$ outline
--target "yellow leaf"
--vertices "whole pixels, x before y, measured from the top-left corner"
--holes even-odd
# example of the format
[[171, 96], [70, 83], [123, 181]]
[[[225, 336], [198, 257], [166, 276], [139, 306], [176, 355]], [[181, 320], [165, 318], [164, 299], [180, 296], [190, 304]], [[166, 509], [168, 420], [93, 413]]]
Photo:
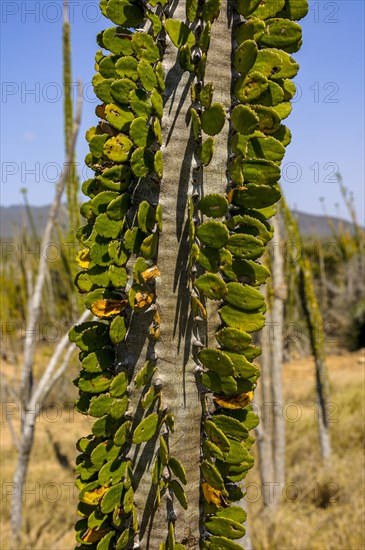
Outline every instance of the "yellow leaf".
[[232, 202], [235, 190], [245, 191], [248, 188], [246, 187], [234, 187], [228, 192], [226, 196], [229, 203], [231, 204]]
[[154, 267], [149, 268], [143, 272], [141, 274], [146, 283], [148, 280], [158, 277], [160, 275], [160, 271], [157, 266], [152, 266]]
[[154, 298], [154, 294], [152, 293], [142, 292], [138, 292], [135, 294], [134, 301], [134, 307], [140, 309], [141, 309], [151, 304]]
[[160, 316], [158, 311], [156, 311], [154, 315], [152, 324], [151, 325], [149, 333], [151, 337], [157, 340], [160, 338]]
[[81, 537], [84, 542], [89, 542], [91, 543], [100, 541], [109, 531], [110, 530], [105, 530], [99, 531], [91, 529], [88, 529], [85, 534]]
[[195, 315], [198, 315], [198, 312], [200, 312], [202, 319], [206, 319], [207, 315], [207, 312], [204, 306], [200, 300], [194, 296], [192, 298], [192, 305], [193, 311]]
[[82, 497], [82, 502], [92, 505], [98, 504], [99, 500], [100, 501], [104, 494], [108, 489], [109, 488], [104, 487], [100, 487], [100, 488], [92, 490], [92, 491], [85, 492]]
[[221, 491], [210, 486], [207, 482], [203, 482], [202, 485], [203, 494], [206, 501], [210, 504], [214, 504], [219, 507], [226, 507], [228, 506], [222, 495]]
[[229, 398], [225, 398], [217, 396], [213, 396], [214, 401], [220, 406], [224, 408], [231, 409], [239, 409], [243, 408], [251, 402], [253, 398], [253, 392], [251, 391], [249, 392], [240, 394]]
[[91, 259], [90, 255], [90, 251], [87, 247], [78, 252], [76, 259], [77, 262], [81, 268], [86, 269], [89, 267]]
[[91, 305], [91, 310], [93, 314], [99, 317], [106, 317], [120, 314], [125, 308], [128, 303], [128, 300], [116, 300], [100, 299], [95, 302]]

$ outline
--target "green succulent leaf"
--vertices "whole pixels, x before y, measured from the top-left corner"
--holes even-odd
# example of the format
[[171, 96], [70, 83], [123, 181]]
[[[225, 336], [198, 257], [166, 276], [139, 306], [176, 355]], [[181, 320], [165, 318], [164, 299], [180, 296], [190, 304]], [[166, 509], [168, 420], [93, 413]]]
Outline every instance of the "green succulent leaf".
[[111, 348], [104, 348], [88, 354], [82, 359], [82, 366], [85, 371], [90, 372], [100, 372], [109, 368], [113, 367], [115, 356], [115, 351]]
[[228, 241], [229, 237], [229, 233], [227, 227], [223, 223], [216, 221], [211, 220], [204, 223], [198, 227], [197, 232], [197, 236], [202, 243], [210, 247], [219, 249], [223, 247]]
[[115, 376], [115, 377], [110, 387], [110, 395], [114, 397], [119, 397], [124, 395], [127, 389], [128, 385], [128, 379], [127, 374], [126, 372], [122, 372]]
[[178, 48], [186, 44], [191, 47], [195, 45], [195, 39], [194, 34], [190, 30], [186, 24], [182, 22], [175, 19], [170, 18], [165, 21], [165, 28], [170, 38], [174, 45]]
[[153, 171], [154, 165], [154, 158], [153, 154], [150, 150], [143, 147], [138, 147], [133, 153], [131, 159], [131, 167], [133, 172], [137, 177], [141, 178], [146, 176]]
[[230, 518], [234, 520], [239, 523], [242, 523], [246, 521], [247, 514], [246, 513], [241, 506], [236, 506], [232, 505], [227, 508], [222, 509], [217, 511], [216, 514], [219, 517], [223, 517]]
[[160, 60], [160, 54], [159, 49], [153, 37], [142, 31], [137, 31], [133, 33], [131, 44], [133, 51], [138, 59], [144, 59], [152, 64]]
[[[135, 81], [138, 79], [137, 68], [138, 64], [138, 60], [134, 57], [130, 55], [121, 57], [117, 62], [115, 66], [117, 74], [122, 78], [126, 77], [127, 78]], [[127, 42], [130, 44], [130, 41]], [[132, 49], [130, 45], [131, 51]]]
[[279, 50], [269, 49], [262, 49], [258, 51], [255, 63], [252, 70], [260, 73], [266, 77], [271, 78], [278, 73], [282, 66], [283, 62]]
[[159, 150], [155, 153], [154, 160], [154, 169], [158, 177], [158, 178], [162, 179], [163, 175], [163, 155], [161, 150]]
[[212, 371], [208, 371], [203, 373], [201, 379], [201, 383], [206, 387], [210, 389], [215, 393], [220, 394], [222, 393], [226, 395], [230, 396], [236, 393], [238, 389], [237, 382], [233, 376], [221, 376], [216, 373]]
[[[129, 104], [130, 94], [132, 91], [137, 89], [137, 85], [131, 80], [127, 78], [115, 79], [110, 87], [110, 91], [112, 98], [111, 105], [115, 102], [119, 105], [123, 106], [122, 112], [119, 112], [115, 109], [111, 109], [110, 105], [105, 110], [108, 122], [119, 129], [121, 129], [123, 119], [134, 120], [129, 110], [128, 112], [127, 105]], [[128, 122], [123, 129], [124, 130], [128, 129]]]
[[285, 4], [285, 0], [262, 0], [258, 5], [256, 9], [252, 13], [253, 16], [264, 20], [273, 17], [283, 8]]
[[243, 537], [245, 533], [245, 528], [238, 522], [230, 518], [224, 517], [214, 517], [214, 516], [207, 519], [204, 524], [208, 531], [214, 535], [218, 535], [230, 539], [238, 539]]
[[109, 488], [102, 498], [100, 508], [103, 513], [108, 513], [112, 512], [114, 508], [120, 504], [122, 498], [124, 487], [124, 483], [119, 483]]
[[264, 46], [269, 47], [283, 49], [296, 43], [302, 39], [302, 31], [300, 25], [287, 19], [276, 18], [266, 20], [266, 26], [265, 31], [260, 40], [260, 41]]
[[186, 510], [188, 508], [188, 504], [186, 495], [183, 488], [177, 480], [174, 479], [170, 481], [169, 486], [170, 489], [177, 499], [182, 507]]
[[141, 89], [133, 90], [130, 94], [130, 105], [133, 112], [139, 117], [149, 117], [151, 114], [153, 109], [150, 95], [144, 90], [140, 88]]
[[156, 256], [158, 241], [158, 235], [159, 234], [155, 233], [151, 235], [150, 235], [144, 239], [142, 243], [140, 248], [142, 256], [147, 259], [148, 259], [152, 258]]
[[203, 460], [201, 464], [201, 470], [204, 477], [207, 483], [214, 488], [223, 492], [225, 488], [224, 481], [217, 467], [211, 462], [207, 460]]
[[109, 0], [105, 7], [107, 17], [116, 24], [128, 28], [132, 27], [136, 27], [143, 22], [144, 13], [143, 9], [140, 5], [129, 2], [125, 0]]
[[203, 197], [198, 203], [198, 207], [204, 215], [215, 218], [220, 218], [226, 215], [228, 208], [228, 203], [227, 199], [223, 196], [219, 194], [208, 194]]
[[250, 345], [252, 338], [249, 334], [241, 330], [233, 328], [225, 327], [215, 334], [215, 336], [220, 345], [230, 350], [240, 352], [246, 349]]
[[170, 457], [168, 461], [168, 465], [177, 478], [185, 485], [187, 484], [187, 480], [186, 473], [185, 469], [183, 465], [176, 457], [172, 456], [173, 457]]
[[218, 428], [228, 437], [239, 440], [246, 439], [248, 435], [248, 429], [240, 422], [234, 418], [222, 414], [220, 415], [215, 415], [211, 417], [211, 421], [215, 423]]
[[153, 413], [148, 416], [138, 425], [133, 434], [133, 444], [139, 444], [145, 442], [151, 439], [155, 435], [158, 425], [159, 420], [157, 413]]
[[242, 234], [238, 233], [230, 236], [226, 246], [229, 251], [235, 256], [239, 258], [248, 259], [255, 259], [261, 256], [264, 250], [263, 242], [259, 239], [251, 235], [247, 234]]
[[285, 0], [285, 4], [282, 10], [276, 14], [278, 15], [276, 16], [292, 20], [297, 21], [301, 19], [307, 15], [308, 11], [308, 0]]
[[220, 350], [213, 348], [205, 348], [199, 353], [198, 357], [200, 362], [208, 369], [216, 373], [221, 376], [230, 376], [234, 374], [234, 368], [233, 364], [228, 355]]
[[115, 128], [119, 130], [124, 132], [129, 130], [130, 125], [134, 118], [134, 114], [127, 108], [120, 107], [116, 105], [112, 104], [108, 104], [105, 108], [105, 112], [107, 121]]
[[108, 414], [110, 410], [110, 406], [112, 401], [109, 394], [103, 394], [101, 395], [92, 397], [90, 401], [89, 412], [90, 416], [98, 418], [104, 416], [102, 415]]
[[200, 159], [204, 166], [208, 166], [210, 163], [212, 159], [214, 151], [214, 146], [215, 142], [214, 138], [210, 137], [208, 137], [208, 138], [204, 140], [198, 151], [198, 155]]
[[275, 162], [279, 162], [283, 159], [285, 152], [285, 148], [281, 142], [271, 136], [265, 137], [255, 137], [251, 138], [248, 142], [247, 149], [247, 159], [258, 158], [270, 160]]
[[[253, 40], [256, 42], [258, 42], [263, 34], [265, 29], [265, 22], [257, 18], [251, 17], [249, 20], [239, 25], [236, 31], [235, 37], [239, 45], [240, 44], [247, 40]], [[246, 0], [241, 0], [239, 1], [243, 2]]]
[[207, 109], [203, 113], [201, 117], [201, 122], [203, 131], [207, 134], [213, 136], [220, 133], [224, 125], [226, 117], [224, 109], [222, 105], [218, 103], [214, 103]]
[[112, 530], [103, 537], [97, 545], [96, 549], [99, 550], [112, 550], [113, 546], [114, 546], [113, 542], [115, 538], [116, 532], [117, 531]]
[[266, 90], [269, 84], [269, 83], [265, 75], [258, 71], [253, 71], [248, 74], [237, 79], [235, 86], [235, 94], [238, 100], [243, 103], [249, 103], [261, 96]]
[[139, 389], [145, 385], [152, 377], [154, 373], [157, 369], [154, 362], [148, 361], [147, 361], [144, 366], [138, 373], [135, 378], [135, 383], [136, 389]]
[[264, 315], [260, 312], [250, 313], [242, 311], [231, 306], [223, 306], [219, 311], [222, 321], [226, 323], [230, 327], [245, 331], [249, 333], [257, 331], [261, 329], [265, 324], [265, 319]]
[[200, 276], [195, 282], [195, 286], [207, 297], [212, 300], [220, 300], [224, 298], [227, 292], [227, 287], [223, 280], [215, 274], [211, 273], [207, 273]]
[[223, 432], [215, 423], [210, 420], [206, 420], [204, 423], [204, 429], [208, 437], [212, 442], [218, 446], [221, 451], [226, 452], [230, 452], [230, 442]]
[[246, 40], [237, 48], [234, 54], [234, 66], [237, 71], [243, 75], [247, 74], [254, 64], [258, 53], [258, 49], [255, 40]]
[[132, 52], [130, 37], [130, 33], [126, 29], [122, 29], [113, 27], [104, 31], [102, 38], [103, 43], [103, 47], [109, 50], [116, 55], [129, 56]]
[[238, 13], [245, 16], [246, 17], [256, 10], [257, 6], [260, 4], [260, 0], [237, 0], [237, 6], [236, 8]]
[[226, 301], [230, 304], [240, 309], [250, 311], [261, 308], [265, 303], [265, 299], [262, 293], [251, 286], [247, 285], [242, 285], [239, 283], [228, 283], [227, 287], [228, 289], [228, 293], [226, 297]]
[[203, 107], [207, 109], [210, 108], [212, 101], [214, 88], [214, 84], [212, 82], [208, 82], [203, 88], [200, 93], [199, 95], [200, 101]]
[[132, 424], [130, 421], [126, 421], [119, 427], [114, 436], [114, 443], [120, 447], [124, 445], [127, 441], [129, 437], [130, 431]]
[[103, 151], [106, 156], [111, 160], [117, 162], [124, 162], [128, 160], [133, 144], [131, 140], [127, 136], [123, 134], [119, 134], [111, 138], [105, 143]]
[[239, 206], [242, 206], [246, 208], [264, 208], [273, 205], [279, 200], [281, 195], [280, 190], [277, 186], [268, 186], [253, 184], [246, 184], [244, 190], [239, 189], [235, 189], [233, 195], [233, 203]]
[[[245, 353], [245, 349], [244, 352], [238, 353], [233, 352], [229, 351], [226, 351], [227, 356], [231, 359], [236, 373], [239, 378], [248, 379], [254, 377], [259, 377], [259, 371], [257, 367], [249, 361], [247, 359], [244, 354]], [[252, 388], [243, 388], [242, 391], [248, 391]]]
[[238, 132], [245, 135], [251, 134], [258, 128], [259, 118], [255, 112], [247, 105], [238, 105], [234, 107], [231, 116], [231, 120], [233, 128]]
[[202, 12], [202, 16], [205, 22], [212, 22], [219, 17], [221, 6], [222, 0], [205, 0]]

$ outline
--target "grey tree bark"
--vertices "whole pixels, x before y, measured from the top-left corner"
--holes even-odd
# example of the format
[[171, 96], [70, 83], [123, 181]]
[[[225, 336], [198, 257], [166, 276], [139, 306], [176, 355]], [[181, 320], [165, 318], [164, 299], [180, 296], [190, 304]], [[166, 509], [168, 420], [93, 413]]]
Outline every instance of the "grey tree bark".
[[[266, 325], [262, 331], [261, 336], [261, 347], [262, 353], [260, 357], [260, 368], [261, 372], [260, 381], [261, 386], [260, 399], [257, 404], [260, 408], [260, 423], [255, 432], [259, 458], [258, 462], [260, 475], [262, 500], [264, 507], [272, 507], [274, 503], [271, 492], [275, 478], [273, 455], [273, 430], [272, 407], [272, 394], [271, 389], [272, 385], [271, 370], [271, 358], [272, 354], [270, 337], [271, 317], [271, 313], [269, 309], [266, 314]], [[266, 302], [268, 299], [267, 286], [265, 290]]]
[[[167, 44], [163, 61], [166, 84], [164, 95], [164, 116], [162, 121], [164, 174], [158, 198], [163, 210], [163, 230], [159, 238], [158, 265], [161, 275], [156, 284], [157, 304], [161, 319], [161, 336], [153, 350], [149, 349], [146, 336], [141, 325], [137, 335], [132, 325], [130, 332], [128, 352], [130, 367], [138, 371], [147, 359], [156, 359], [158, 381], [162, 388], [163, 404], [174, 416], [175, 432], [169, 436], [169, 452], [181, 461], [185, 468], [188, 481], [186, 488], [188, 507], [186, 511], [167, 494], [159, 507], [153, 510], [155, 496], [151, 487], [151, 473], [153, 449], [147, 443], [141, 455], [150, 466], [145, 473], [141, 471], [135, 498], [137, 510], [145, 510], [147, 501], [150, 512], [140, 519], [140, 548], [157, 549], [166, 535], [166, 517], [174, 519], [176, 541], [185, 544], [188, 549], [198, 549], [200, 534], [200, 463], [202, 403], [195, 376], [196, 363], [194, 359], [195, 344], [199, 342], [216, 347], [213, 335], [219, 322], [216, 308], [209, 303], [207, 313], [207, 326], [194, 320], [190, 307], [191, 291], [188, 268], [189, 250], [189, 234], [188, 201], [194, 192], [205, 193], [224, 193], [226, 186], [228, 123], [217, 138], [213, 159], [210, 165], [203, 171], [194, 153], [195, 143], [190, 124], [191, 88], [193, 77], [180, 68], [175, 47], [167, 36]], [[214, 100], [221, 102], [228, 112], [231, 102], [231, 39], [229, 1], [223, 0], [220, 17], [213, 23], [205, 80], [214, 82]], [[172, 2], [170, 13], [176, 19], [185, 21], [186, 1]], [[138, 408], [137, 393], [131, 396], [133, 412]]]
[[272, 348], [271, 384], [272, 388], [273, 416], [273, 457], [275, 476], [275, 490], [276, 496], [275, 501], [279, 502], [285, 482], [285, 454], [286, 446], [284, 410], [284, 403], [282, 373], [283, 363], [283, 347], [284, 303], [286, 299], [287, 292], [284, 277], [284, 263], [281, 244], [280, 225], [277, 216], [272, 217], [272, 223], [274, 230], [274, 238], [270, 247], [271, 257], [271, 274], [273, 296], [272, 301], [271, 320], [273, 329]]

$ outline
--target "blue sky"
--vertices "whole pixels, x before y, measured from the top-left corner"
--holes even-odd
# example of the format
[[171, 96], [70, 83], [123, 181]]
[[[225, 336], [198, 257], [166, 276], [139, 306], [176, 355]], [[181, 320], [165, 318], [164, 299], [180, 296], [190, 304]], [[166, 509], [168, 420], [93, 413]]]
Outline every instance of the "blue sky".
[[[360, 0], [310, 1], [309, 15], [302, 22], [304, 43], [301, 50], [294, 56], [301, 65], [300, 72], [296, 79], [298, 94], [287, 123], [294, 135], [283, 162], [282, 183], [290, 205], [306, 212], [321, 213], [320, 197], [324, 197], [328, 213], [347, 217], [334, 174], [339, 169], [345, 184], [354, 194], [360, 219], [364, 221], [364, 3]], [[31, 204], [42, 205], [51, 202], [55, 185], [64, 161], [63, 132], [62, 61], [62, 0], [23, 1], [1, 0], [1, 77], [2, 83], [1, 106], [2, 123], [1, 138], [1, 167], [2, 173], [0, 203], [6, 205], [21, 203], [20, 189], [26, 186]], [[77, 148], [80, 176], [89, 177], [82, 164], [88, 149], [83, 134], [97, 120], [94, 111], [97, 102], [93, 95], [90, 83], [94, 73], [93, 56], [98, 48], [95, 41], [96, 32], [107, 27], [109, 23], [99, 14], [97, 1], [70, 0], [73, 55], [73, 81], [80, 77], [84, 84], [84, 102], [82, 127]], [[334, 206], [340, 202], [339, 210]]]

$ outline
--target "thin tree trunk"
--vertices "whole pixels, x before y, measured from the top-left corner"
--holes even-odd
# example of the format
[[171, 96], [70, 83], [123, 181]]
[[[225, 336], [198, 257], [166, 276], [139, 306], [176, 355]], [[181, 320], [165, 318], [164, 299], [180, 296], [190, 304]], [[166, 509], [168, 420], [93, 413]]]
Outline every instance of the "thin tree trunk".
[[[72, 352], [75, 348], [74, 344], [70, 344], [65, 353], [61, 365], [57, 368], [59, 362], [68, 342], [68, 333], [59, 342], [37, 386], [33, 391], [32, 395], [24, 411], [22, 421], [22, 429], [18, 443], [18, 454], [17, 463], [13, 479], [13, 491], [11, 505], [11, 523], [14, 536], [14, 542], [17, 548], [19, 547], [21, 536], [24, 486], [26, 482], [30, 456], [34, 441], [34, 437], [37, 417], [49, 392], [59, 378], [66, 369], [69, 363]], [[86, 320], [90, 315], [90, 311], [85, 311], [77, 321], [78, 324]]]
[[[260, 357], [261, 377], [260, 375], [261, 391], [261, 401], [259, 404], [261, 412], [260, 424], [256, 430], [256, 438], [259, 456], [259, 469], [261, 485], [261, 493], [264, 507], [271, 507], [274, 503], [271, 494], [271, 489], [275, 480], [275, 476], [273, 458], [272, 431], [273, 431], [271, 382], [271, 344], [270, 340], [271, 322], [271, 314], [269, 309], [266, 314], [266, 324], [261, 333], [261, 347], [262, 353]], [[268, 304], [268, 285], [264, 289], [266, 301]]]
[[21, 374], [20, 387], [20, 395], [24, 406], [29, 402], [32, 391], [33, 383], [33, 363], [36, 339], [35, 334], [37, 324], [39, 321], [41, 309], [42, 295], [48, 269], [46, 255], [42, 254], [50, 240], [59, 208], [60, 208], [61, 198], [71, 169], [75, 146], [80, 124], [81, 117], [82, 97], [80, 84], [78, 104], [73, 133], [68, 152], [65, 168], [57, 185], [55, 197], [50, 210], [46, 226], [41, 244], [41, 251], [39, 265], [33, 295], [29, 301], [28, 310], [26, 332], [24, 346], [24, 361]]
[[324, 339], [325, 339], [323, 323], [314, 290], [310, 264], [306, 257], [303, 261], [303, 269], [301, 277], [301, 294], [308, 325], [313, 356], [314, 356], [316, 373], [316, 386], [318, 410], [318, 427], [322, 459], [328, 459], [331, 454], [331, 448], [329, 432], [328, 405], [329, 385], [328, 374], [325, 359]]
[[33, 446], [36, 415], [33, 411], [25, 412], [25, 415], [22, 432], [20, 439], [20, 444], [18, 458], [13, 480], [13, 490], [11, 504], [11, 523], [14, 540], [14, 544], [16, 549], [20, 548], [22, 520], [24, 487], [30, 458], [30, 454]]
[[292, 256], [292, 260], [297, 262], [299, 274], [299, 292], [307, 324], [312, 352], [315, 362], [316, 388], [316, 393], [318, 408], [318, 425], [321, 453], [322, 459], [327, 459], [331, 454], [331, 447], [329, 431], [328, 412], [329, 386], [329, 382], [325, 359], [326, 357], [324, 343], [325, 337], [324, 332], [323, 321], [314, 290], [313, 281], [310, 263], [308, 259], [304, 257], [302, 243], [298, 227], [283, 196], [281, 202], [284, 222], [286, 227], [290, 244], [295, 247], [296, 260]]
[[282, 373], [283, 363], [283, 336], [284, 314], [284, 303], [286, 299], [286, 287], [284, 279], [284, 272], [279, 221], [276, 216], [272, 219], [272, 223], [274, 230], [274, 241], [271, 246], [271, 266], [273, 295], [272, 302], [271, 319], [273, 328], [271, 373], [272, 398], [273, 402], [273, 457], [276, 483], [275, 490], [276, 501], [280, 499], [285, 482], [285, 453], [286, 445], [284, 412], [284, 403]]

